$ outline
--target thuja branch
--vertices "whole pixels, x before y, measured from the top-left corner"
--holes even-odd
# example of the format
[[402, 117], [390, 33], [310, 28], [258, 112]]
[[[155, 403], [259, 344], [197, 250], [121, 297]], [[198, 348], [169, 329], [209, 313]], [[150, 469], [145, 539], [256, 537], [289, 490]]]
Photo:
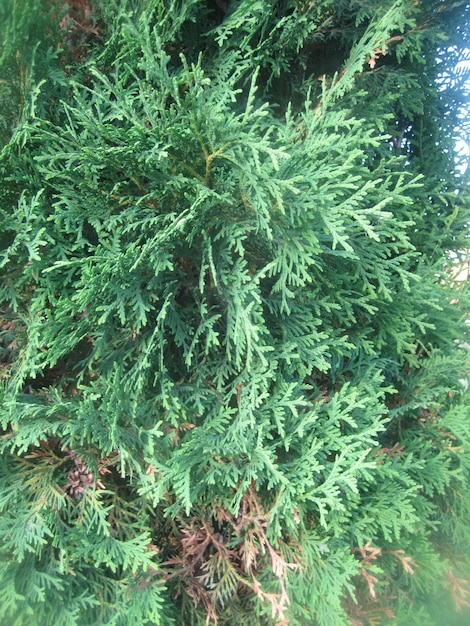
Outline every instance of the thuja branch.
[[214, 160], [224, 154], [225, 148], [221, 148], [210, 154], [207, 150], [204, 151], [205, 165], [205, 174], [201, 175], [193, 166], [184, 161], [180, 161], [175, 157], [173, 157], [178, 164], [182, 168], [193, 176], [203, 184], [207, 187], [211, 187], [211, 170]]

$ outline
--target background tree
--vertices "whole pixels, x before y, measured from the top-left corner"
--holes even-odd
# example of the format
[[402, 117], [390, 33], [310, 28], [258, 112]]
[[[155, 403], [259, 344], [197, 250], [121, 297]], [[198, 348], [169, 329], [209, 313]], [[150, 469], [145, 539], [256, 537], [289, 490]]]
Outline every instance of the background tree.
[[[350, 624], [442, 624], [442, 611], [468, 607], [469, 492], [468, 353], [464, 347], [468, 302], [465, 287], [455, 282], [452, 266], [468, 246], [468, 181], [455, 162], [455, 127], [465, 90], [455, 66], [468, 55], [468, 6], [463, 2], [201, 1], [130, 0], [116, 4], [107, 0], [53, 5], [38, 0], [29, 14], [20, 2], [9, 6], [4, 31], [2, 90], [19, 105], [3, 114], [0, 194], [2, 390], [0, 485], [0, 619], [19, 625], [277, 624], [335, 626]], [[30, 52], [18, 96], [13, 96], [21, 41]], [[47, 31], [30, 30], [31, 14], [40, 17]]]

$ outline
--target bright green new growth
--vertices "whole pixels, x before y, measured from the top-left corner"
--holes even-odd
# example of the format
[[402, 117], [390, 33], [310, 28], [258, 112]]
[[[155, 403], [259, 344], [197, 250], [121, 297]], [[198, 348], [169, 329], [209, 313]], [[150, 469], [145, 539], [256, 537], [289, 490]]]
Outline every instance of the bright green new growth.
[[202, 2], [131, 1], [114, 4], [95, 2], [94, 36], [78, 54], [70, 35], [50, 30], [51, 48], [37, 47], [27, 103], [8, 140], [12, 120], [4, 118], [5, 144], [0, 161], [1, 366], [4, 380], [0, 445], [0, 621], [18, 626], [229, 625], [440, 624], [436, 606], [454, 599], [459, 609], [468, 603], [470, 433], [468, 423], [466, 328], [467, 295], [450, 273], [452, 259], [468, 246], [468, 190], [453, 161], [453, 131], [461, 89], [456, 80], [441, 90], [437, 75], [453, 68], [457, 51], [466, 49], [460, 25], [469, 17], [465, 3], [252, 1]]

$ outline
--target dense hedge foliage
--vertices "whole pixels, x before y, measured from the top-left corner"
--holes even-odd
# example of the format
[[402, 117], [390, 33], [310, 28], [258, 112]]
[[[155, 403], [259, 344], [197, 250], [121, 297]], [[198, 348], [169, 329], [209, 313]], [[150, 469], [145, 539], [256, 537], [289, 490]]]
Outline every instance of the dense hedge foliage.
[[0, 424], [0, 623], [20, 626], [281, 625], [304, 626], [451, 624], [453, 611], [469, 607], [470, 451], [466, 285], [454, 279], [468, 245], [468, 176], [455, 148], [456, 128], [465, 133], [467, 34], [469, 7], [464, 1], [139, 0], [54, 3], [4, 0], [1, 8], [0, 155], [0, 374], [2, 385]]

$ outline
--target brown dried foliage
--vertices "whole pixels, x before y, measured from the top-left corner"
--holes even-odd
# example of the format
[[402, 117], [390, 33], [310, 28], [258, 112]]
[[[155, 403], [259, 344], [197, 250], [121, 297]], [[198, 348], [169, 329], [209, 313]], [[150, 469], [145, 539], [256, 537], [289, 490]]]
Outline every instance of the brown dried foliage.
[[0, 380], [9, 378], [10, 371], [18, 358], [20, 349], [19, 335], [23, 332], [23, 326], [20, 320], [15, 318], [10, 310], [8, 309], [0, 311]]
[[[371, 570], [378, 562], [380, 556], [389, 555], [395, 558], [406, 574], [413, 575], [417, 565], [406, 555], [404, 550], [386, 550], [372, 546], [370, 541], [362, 547], [353, 548], [352, 552], [358, 554], [362, 567], [359, 574], [366, 583], [366, 592], [361, 592], [360, 586], [357, 587], [357, 603], [351, 602], [347, 603], [346, 609], [354, 626], [379, 626], [383, 623], [384, 617], [391, 618], [395, 617], [391, 608], [388, 604], [393, 598], [389, 595], [378, 595], [376, 586], [379, 582], [379, 578], [373, 574]], [[399, 452], [394, 446], [394, 452]], [[379, 571], [376, 567], [375, 574]]]
[[[278, 619], [279, 623], [288, 624], [284, 614], [289, 604], [286, 588], [287, 572], [298, 568], [300, 563], [289, 563], [282, 556], [279, 549], [274, 549], [265, 534], [269, 524], [269, 517], [263, 508], [253, 485], [242, 499], [240, 509], [236, 517], [216, 503], [207, 516], [201, 515], [183, 525], [173, 547], [175, 556], [161, 565], [167, 570], [166, 579], [175, 585], [177, 596], [185, 594], [195, 606], [202, 605], [207, 616], [206, 624], [217, 624], [221, 610], [235, 599], [239, 599], [253, 594], [271, 606], [273, 620]], [[273, 593], [264, 589], [260, 579], [260, 573], [271, 568], [279, 587], [279, 592]]]
[[370, 541], [361, 548], [357, 547], [352, 549], [352, 552], [358, 554], [363, 567], [360, 571], [360, 575], [366, 580], [371, 598], [376, 599], [376, 594], [375, 585], [378, 581], [377, 577], [374, 576], [367, 570], [372, 567], [377, 558], [382, 555], [391, 555], [396, 558], [405, 573], [413, 575], [416, 564], [412, 561], [411, 557], [407, 557], [404, 550], [385, 550], [371, 546]]
[[447, 576], [446, 586], [452, 597], [456, 611], [460, 612], [465, 608], [470, 608], [470, 582], [463, 578], [458, 577], [449, 569]]
[[94, 9], [93, 4], [87, 0], [69, 0], [62, 5], [64, 13], [59, 25], [60, 29], [64, 32], [63, 45], [70, 53], [74, 61], [78, 61], [84, 56], [86, 56], [86, 50], [94, 38], [99, 37], [101, 26], [97, 20]]

